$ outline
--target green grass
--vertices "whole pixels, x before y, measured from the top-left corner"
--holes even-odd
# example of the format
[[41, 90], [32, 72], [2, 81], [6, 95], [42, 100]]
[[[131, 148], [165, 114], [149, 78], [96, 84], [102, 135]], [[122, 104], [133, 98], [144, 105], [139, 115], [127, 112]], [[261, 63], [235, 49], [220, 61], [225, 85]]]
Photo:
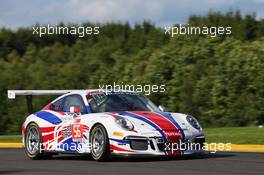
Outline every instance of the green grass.
[[22, 138], [22, 136], [20, 135], [0, 135], [0, 142], [21, 142]]
[[[222, 143], [243, 144], [264, 144], [264, 128], [250, 127], [229, 127], [227, 128], [207, 128], [205, 129], [206, 137], [206, 142], [209, 143]], [[21, 135], [0, 135], [0, 142], [21, 142]]]
[[216, 142], [238, 144], [264, 144], [264, 128], [252, 127], [230, 127], [224, 128], [207, 128], [205, 129], [206, 137], [206, 142], [209, 143], [214, 143]]

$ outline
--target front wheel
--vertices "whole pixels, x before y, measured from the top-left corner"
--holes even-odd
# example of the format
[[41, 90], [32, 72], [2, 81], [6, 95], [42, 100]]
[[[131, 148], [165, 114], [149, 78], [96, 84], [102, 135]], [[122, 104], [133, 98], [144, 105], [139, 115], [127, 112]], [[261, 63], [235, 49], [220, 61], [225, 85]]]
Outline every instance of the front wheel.
[[41, 150], [42, 146], [42, 138], [40, 130], [37, 124], [33, 123], [31, 123], [27, 128], [25, 136], [25, 148], [26, 154], [29, 158], [34, 159], [39, 159], [50, 158], [51, 156], [50, 154], [46, 153], [45, 153]]
[[104, 161], [108, 159], [109, 157], [110, 152], [109, 147], [109, 139], [106, 130], [103, 125], [99, 124], [97, 124], [93, 129], [91, 133], [91, 137], [90, 141], [92, 149], [91, 152], [93, 159], [97, 160], [98, 161]]

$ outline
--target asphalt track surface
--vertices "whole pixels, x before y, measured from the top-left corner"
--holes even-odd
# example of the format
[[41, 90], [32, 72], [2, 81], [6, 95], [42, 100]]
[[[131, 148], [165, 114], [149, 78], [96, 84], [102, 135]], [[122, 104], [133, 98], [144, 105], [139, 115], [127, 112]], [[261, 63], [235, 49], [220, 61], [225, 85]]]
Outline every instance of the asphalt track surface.
[[91, 157], [87, 156], [65, 155], [59, 155], [49, 160], [31, 160], [26, 157], [23, 149], [0, 149], [0, 174], [5, 174], [10, 175], [14, 174], [29, 175], [60, 175], [58, 174], [75, 175], [83, 174], [90, 175], [133, 175], [148, 175], [146, 174], [155, 175], [185, 174], [218, 175], [237, 174], [242, 175], [246, 174], [253, 175], [257, 174], [262, 175], [264, 174], [264, 153], [225, 153], [209, 154], [202, 157], [168, 158], [170, 159], [160, 158], [113, 158], [106, 162], [99, 162], [93, 161]]

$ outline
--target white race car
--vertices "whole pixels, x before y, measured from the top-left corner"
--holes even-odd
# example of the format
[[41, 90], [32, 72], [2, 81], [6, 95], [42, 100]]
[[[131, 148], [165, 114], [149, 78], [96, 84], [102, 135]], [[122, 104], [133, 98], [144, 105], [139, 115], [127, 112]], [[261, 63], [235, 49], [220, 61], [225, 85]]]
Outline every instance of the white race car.
[[[27, 95], [28, 103], [32, 102], [32, 95], [62, 95], [37, 112], [33, 113], [26, 118], [22, 126], [23, 143], [28, 157], [34, 159], [46, 158], [59, 153], [68, 153], [91, 154], [94, 159], [99, 161], [108, 159], [110, 155], [145, 155], [168, 156], [179, 156], [188, 154], [203, 153], [203, 147], [205, 140], [203, 129], [195, 118], [189, 115], [174, 113], [164, 112], [144, 96], [134, 92], [122, 91], [114, 91], [98, 89], [94, 90], [8, 90], [8, 97], [12, 99], [17, 95]], [[33, 108], [29, 105], [29, 109]]]

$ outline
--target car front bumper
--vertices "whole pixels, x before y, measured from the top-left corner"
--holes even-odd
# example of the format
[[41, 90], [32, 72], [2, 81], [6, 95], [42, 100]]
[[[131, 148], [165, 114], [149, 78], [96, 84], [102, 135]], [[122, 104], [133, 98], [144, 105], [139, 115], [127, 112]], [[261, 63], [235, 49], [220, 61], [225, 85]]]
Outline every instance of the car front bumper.
[[193, 135], [195, 136], [190, 136], [184, 140], [180, 139], [179, 140], [169, 141], [157, 136], [147, 136], [149, 137], [142, 136], [129, 136], [125, 137], [122, 139], [110, 139], [110, 149], [112, 154], [133, 155], [151, 155], [156, 156], [154, 155], [160, 156], [158, 155], [175, 156], [188, 155], [195, 154], [204, 153], [204, 151], [203, 147], [205, 142], [205, 138], [204, 135], [197, 136]]

